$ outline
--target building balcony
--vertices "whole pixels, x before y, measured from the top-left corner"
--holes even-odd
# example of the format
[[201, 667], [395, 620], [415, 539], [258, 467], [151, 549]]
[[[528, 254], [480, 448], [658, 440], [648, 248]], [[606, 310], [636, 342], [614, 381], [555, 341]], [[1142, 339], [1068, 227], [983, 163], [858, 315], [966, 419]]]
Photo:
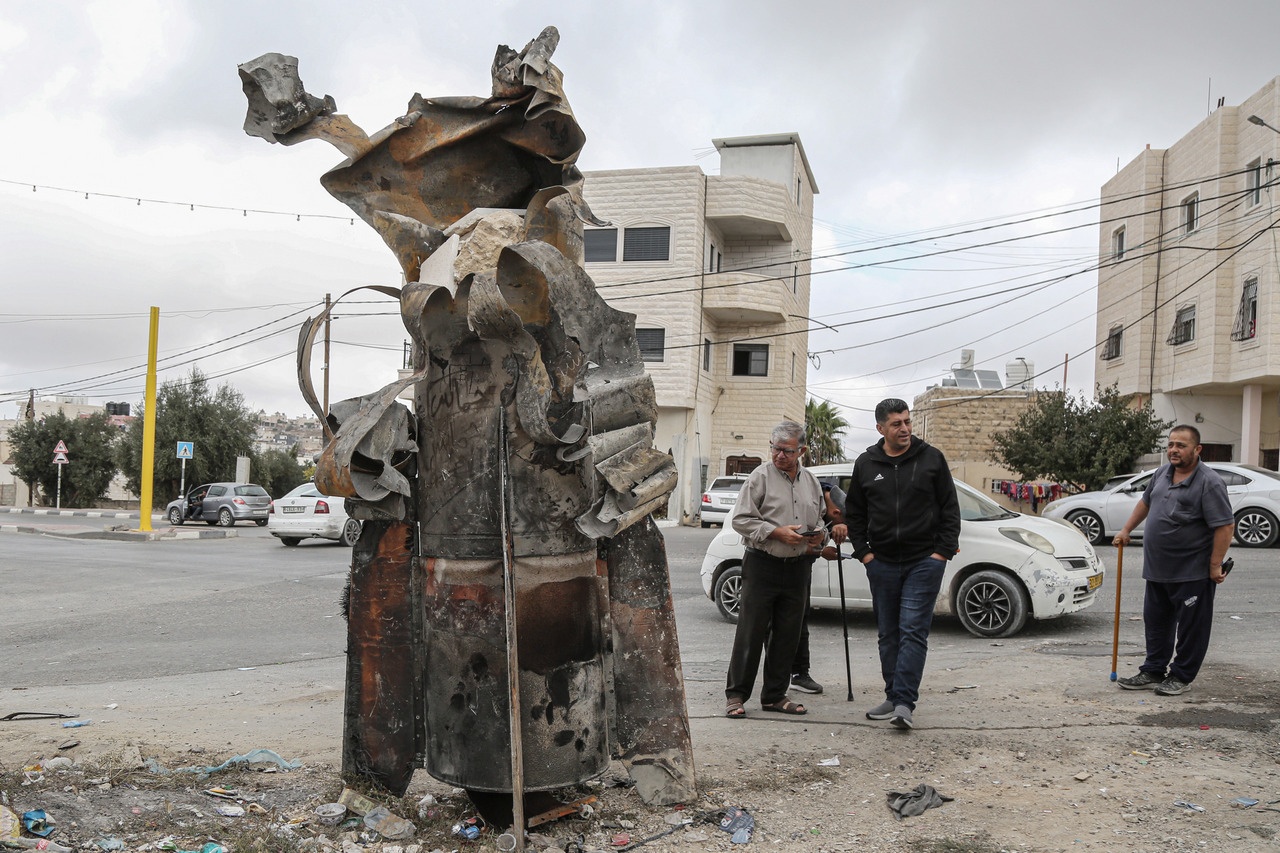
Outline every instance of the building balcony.
[[706, 207], [706, 218], [716, 226], [726, 239], [763, 239], [789, 241], [794, 239], [789, 221], [798, 215], [796, 204], [782, 185], [762, 179], [743, 176], [715, 176], [708, 180]]
[[784, 322], [787, 317], [791, 290], [790, 279], [773, 277], [750, 272], [730, 271], [704, 275], [703, 307], [706, 314], [721, 323], [751, 325]]

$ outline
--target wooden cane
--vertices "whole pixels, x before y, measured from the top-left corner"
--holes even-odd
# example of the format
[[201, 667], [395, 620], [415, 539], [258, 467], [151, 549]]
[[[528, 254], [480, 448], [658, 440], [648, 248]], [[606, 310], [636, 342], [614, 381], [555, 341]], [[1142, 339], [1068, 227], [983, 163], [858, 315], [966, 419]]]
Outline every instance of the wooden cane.
[[1115, 593], [1115, 609], [1113, 635], [1113, 643], [1110, 678], [1113, 682], [1117, 680], [1117, 664], [1122, 584], [1123, 558], [1124, 544], [1117, 544], [1116, 582]]

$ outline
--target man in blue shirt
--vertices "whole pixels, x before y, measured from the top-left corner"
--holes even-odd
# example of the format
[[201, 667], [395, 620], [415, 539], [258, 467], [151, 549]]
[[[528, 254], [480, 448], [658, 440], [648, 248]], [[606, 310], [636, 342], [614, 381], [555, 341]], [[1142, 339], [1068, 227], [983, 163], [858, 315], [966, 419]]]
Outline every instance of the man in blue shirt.
[[1217, 473], [1200, 462], [1200, 433], [1194, 426], [1178, 425], [1170, 431], [1167, 449], [1168, 464], [1158, 469], [1126, 523], [1113, 540], [1118, 547], [1129, 543], [1132, 531], [1146, 520], [1143, 537], [1144, 618], [1147, 658], [1136, 675], [1117, 681], [1124, 690], [1154, 688], [1158, 695], [1175, 696], [1186, 692], [1196, 677], [1206, 655], [1210, 638], [1215, 588], [1226, 578], [1221, 567], [1234, 530], [1234, 520], [1225, 484]]

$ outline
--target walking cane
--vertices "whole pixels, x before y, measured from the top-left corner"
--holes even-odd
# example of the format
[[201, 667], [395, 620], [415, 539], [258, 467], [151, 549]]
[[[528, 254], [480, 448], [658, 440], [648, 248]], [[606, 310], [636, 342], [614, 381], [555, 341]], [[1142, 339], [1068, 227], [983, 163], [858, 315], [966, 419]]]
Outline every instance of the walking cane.
[[1117, 544], [1116, 582], [1115, 595], [1115, 608], [1110, 680], [1117, 681], [1117, 663], [1122, 582], [1122, 573], [1124, 544]]
[[841, 544], [837, 543], [836, 548], [839, 586], [840, 590], [841, 609], [848, 692], [847, 701], [853, 702], [849, 645], [847, 614], [845, 604], [845, 592], [843, 572], [843, 557]]

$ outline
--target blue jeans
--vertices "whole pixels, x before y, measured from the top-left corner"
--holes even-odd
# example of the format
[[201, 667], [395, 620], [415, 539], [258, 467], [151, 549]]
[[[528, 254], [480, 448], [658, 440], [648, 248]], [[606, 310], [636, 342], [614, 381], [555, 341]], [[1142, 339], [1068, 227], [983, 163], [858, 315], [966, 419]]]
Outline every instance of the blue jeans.
[[865, 565], [868, 577], [878, 629], [878, 647], [887, 700], [896, 706], [901, 705], [914, 710], [927, 654], [928, 641], [935, 605], [947, 562], [928, 557], [905, 563], [892, 563], [875, 558]]

